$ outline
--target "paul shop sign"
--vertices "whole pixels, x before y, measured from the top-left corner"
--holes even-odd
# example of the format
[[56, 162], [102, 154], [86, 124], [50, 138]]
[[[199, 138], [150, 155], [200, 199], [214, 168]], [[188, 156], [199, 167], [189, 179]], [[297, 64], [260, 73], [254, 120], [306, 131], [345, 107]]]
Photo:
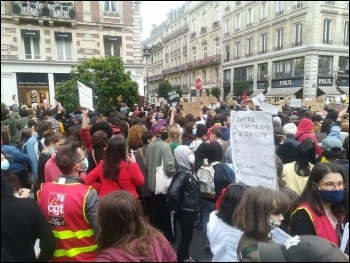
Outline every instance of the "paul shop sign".
[[291, 87], [302, 87], [303, 85], [303, 79], [284, 79], [282, 80], [273, 80], [272, 83], [272, 88], [276, 88]]
[[319, 77], [318, 80], [318, 85], [321, 86], [333, 86], [333, 78], [331, 77]]

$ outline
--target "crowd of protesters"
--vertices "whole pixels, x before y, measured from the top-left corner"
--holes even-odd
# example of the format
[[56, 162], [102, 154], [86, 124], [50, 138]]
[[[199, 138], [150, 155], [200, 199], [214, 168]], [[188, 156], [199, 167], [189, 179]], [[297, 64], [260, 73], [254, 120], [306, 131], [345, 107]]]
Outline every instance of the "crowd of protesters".
[[[276, 152], [276, 165], [279, 189], [273, 190], [263, 187], [251, 187], [236, 182], [230, 142], [230, 112], [253, 110], [243, 104], [227, 105], [220, 103], [202, 107], [197, 117], [189, 113], [185, 114], [181, 106], [170, 107], [166, 102], [159, 105], [135, 106], [130, 109], [124, 105], [107, 116], [80, 106], [72, 113], [67, 112], [59, 105], [51, 109], [10, 106], [1, 108], [1, 219], [2, 261], [57, 261], [62, 262], [103, 261], [146, 261], [195, 262], [189, 252], [194, 230], [201, 232], [206, 245], [203, 249], [207, 254], [213, 254], [213, 261], [260, 261], [271, 257], [270, 253], [284, 248], [273, 244], [272, 235], [274, 228], [279, 227], [292, 236], [297, 247], [307, 242], [329, 248], [324, 240], [334, 243], [336, 247], [340, 246], [345, 225], [349, 220], [349, 136], [349, 115], [346, 109], [338, 111], [326, 106], [323, 112], [313, 112], [304, 108], [283, 107], [283, 111], [272, 117]], [[215, 193], [209, 194], [201, 190], [198, 174], [211, 165], [215, 168]], [[162, 167], [164, 174], [173, 179], [166, 193], [156, 193], [156, 175], [158, 167]], [[348, 244], [345, 253], [334, 247], [327, 257], [331, 261], [348, 261]], [[322, 256], [310, 244], [310, 252], [315, 254], [314, 258], [299, 253], [298, 260], [321, 260]], [[34, 247], [39, 238], [40, 253], [36, 253]], [[175, 253], [173, 249], [176, 239], [181, 239]], [[171, 219], [177, 220], [180, 232]], [[324, 241], [311, 238], [306, 235], [316, 236]], [[34, 193], [34, 200], [30, 196], [30, 192]]]

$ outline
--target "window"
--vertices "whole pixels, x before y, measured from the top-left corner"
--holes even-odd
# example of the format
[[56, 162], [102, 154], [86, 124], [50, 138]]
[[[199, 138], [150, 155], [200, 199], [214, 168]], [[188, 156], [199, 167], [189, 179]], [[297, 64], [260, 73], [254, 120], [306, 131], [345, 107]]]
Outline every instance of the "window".
[[203, 58], [206, 58], [207, 56], [207, 42], [203, 43]]
[[203, 24], [203, 27], [207, 27], [207, 15], [205, 12], [203, 15], [203, 22], [202, 20]]
[[349, 57], [339, 57], [338, 71], [339, 75], [349, 75]]
[[345, 45], [349, 45], [349, 30], [348, 23], [350, 22], [346, 21], [344, 24], [344, 28], [343, 39], [343, 44]]
[[294, 1], [294, 10], [298, 9], [303, 7], [303, 1]]
[[218, 39], [216, 39], [215, 44], [215, 55], [216, 55], [220, 54], [220, 40]]
[[247, 49], [248, 53], [247, 54], [248, 56], [252, 56], [253, 50], [253, 38], [248, 38], [247, 41]]
[[111, 12], [118, 12], [118, 1], [104, 1], [104, 11]]
[[253, 8], [251, 8], [247, 10], [247, 27], [253, 26], [251, 25], [253, 22]]
[[321, 75], [327, 75], [332, 76], [333, 68], [333, 57], [325, 56], [319, 56], [318, 63], [318, 74]]
[[266, 2], [262, 2], [261, 5], [261, 18], [266, 18], [267, 16], [267, 2], [265, 1]]
[[280, 61], [274, 62], [273, 67], [274, 78], [288, 78], [292, 76], [303, 76], [304, 74], [304, 56], [300, 58], [291, 59]]
[[251, 66], [247, 66], [249, 67], [246, 67], [247, 73], [247, 80], [249, 81], [253, 80], [253, 68], [255, 67]]
[[303, 24], [299, 23], [295, 25], [295, 41], [294, 46], [301, 46], [302, 44], [302, 25]]
[[196, 59], [196, 48], [194, 47], [193, 46], [192, 51], [193, 61], [197, 60]]
[[[115, 42], [106, 42], [108, 41], [104, 42], [105, 56], [109, 55], [116, 56], [120, 57], [120, 44]], [[157, 60], [153, 61], [156, 62], [156, 61]]]
[[219, 21], [220, 19], [220, 6], [217, 6], [215, 9], [215, 21]]
[[239, 14], [236, 15], [235, 24], [235, 30], [237, 30], [241, 28], [241, 15]]
[[241, 57], [241, 42], [236, 42], [235, 45], [235, 58], [238, 59]]
[[258, 67], [258, 73], [259, 79], [265, 79], [266, 77], [267, 74], [268, 76], [268, 63], [262, 63], [264, 64], [259, 64]]
[[293, 69], [292, 76], [300, 76], [304, 75], [304, 58], [302, 57], [303, 58], [299, 58], [293, 59]]
[[235, 83], [237, 81], [245, 81], [249, 78], [247, 78], [248, 68], [252, 68], [250, 67], [243, 67], [239, 68], [235, 68], [234, 71], [234, 79]]
[[276, 32], [276, 46], [275, 50], [282, 50], [283, 48], [283, 28], [279, 28], [281, 29], [277, 29]]
[[331, 20], [325, 19], [324, 21], [323, 38], [323, 43], [327, 44], [331, 44], [330, 35], [331, 24]]
[[278, 62], [274, 62], [273, 69], [274, 73], [274, 77], [277, 78], [283, 77], [283, 73], [284, 61], [276, 61]]
[[260, 35], [261, 41], [261, 53], [264, 54], [267, 52], [267, 34], [265, 33]]
[[230, 59], [230, 46], [229, 45], [225, 45], [225, 49], [226, 59], [224, 60], [229, 61]]
[[206, 83], [206, 79], [207, 75], [206, 77], [207, 73], [206, 75], [206, 70], [203, 70], [202, 73], [202, 80], [205, 84]]
[[196, 20], [193, 20], [192, 22], [193, 28], [193, 32], [196, 32]]
[[229, 31], [229, 19], [227, 19], [225, 25], [225, 35], [228, 35]]
[[24, 43], [25, 55], [25, 59], [40, 59], [40, 40], [39, 38], [29, 37], [24, 37]]
[[284, 1], [276, 1], [276, 11], [278, 12], [279, 11], [283, 11], [283, 5]]
[[284, 69], [284, 77], [290, 77], [291, 75], [291, 70], [292, 72], [291, 65], [291, 60], [285, 60]]
[[72, 60], [72, 41], [69, 39], [56, 39], [57, 51], [57, 60], [70, 61]]
[[224, 83], [230, 83], [231, 81], [231, 70], [225, 70], [223, 71], [224, 75]]

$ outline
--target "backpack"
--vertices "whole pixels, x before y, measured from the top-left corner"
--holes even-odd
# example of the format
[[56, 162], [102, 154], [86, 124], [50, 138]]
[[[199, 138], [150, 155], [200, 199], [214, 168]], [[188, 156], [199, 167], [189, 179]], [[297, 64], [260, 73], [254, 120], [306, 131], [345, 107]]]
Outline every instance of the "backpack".
[[214, 176], [214, 183], [216, 196], [218, 197], [221, 195], [222, 189], [228, 187], [231, 183], [235, 183], [235, 173], [230, 166], [224, 163], [219, 163], [214, 166], [214, 171], [215, 169]]
[[215, 190], [214, 177], [215, 171], [214, 167], [215, 165], [221, 163], [219, 162], [214, 162], [209, 165], [202, 165], [197, 172], [197, 176], [199, 181], [201, 193], [205, 195], [209, 198], [214, 198], [215, 196]]

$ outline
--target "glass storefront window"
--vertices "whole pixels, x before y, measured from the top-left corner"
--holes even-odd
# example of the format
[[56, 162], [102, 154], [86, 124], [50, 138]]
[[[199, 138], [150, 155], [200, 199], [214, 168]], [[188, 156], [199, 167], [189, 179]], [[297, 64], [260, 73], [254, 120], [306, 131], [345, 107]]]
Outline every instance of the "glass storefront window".
[[259, 64], [258, 67], [258, 73], [259, 79], [265, 79], [265, 77], [263, 76], [268, 75], [268, 63], [262, 63], [264, 64]]
[[285, 63], [285, 67], [284, 76], [286, 77], [290, 77], [291, 75], [291, 60], [286, 60]]
[[338, 69], [338, 73], [341, 75], [349, 75], [349, 57], [339, 57]]
[[333, 66], [333, 57], [325, 56], [319, 56], [318, 63], [318, 74], [321, 75], [325, 75], [332, 76]]
[[304, 73], [304, 58], [296, 58], [298, 59], [293, 59], [293, 76], [302, 76]]

